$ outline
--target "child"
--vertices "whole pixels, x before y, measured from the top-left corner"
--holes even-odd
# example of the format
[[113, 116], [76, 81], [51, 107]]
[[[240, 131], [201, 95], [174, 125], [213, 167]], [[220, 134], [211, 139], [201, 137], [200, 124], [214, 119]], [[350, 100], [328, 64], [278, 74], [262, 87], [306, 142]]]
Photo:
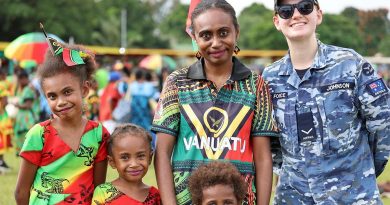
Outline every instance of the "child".
[[55, 54], [47, 52], [44, 63], [38, 70], [38, 74], [43, 91], [47, 99], [52, 112], [52, 117], [48, 120], [35, 125], [28, 132], [20, 154], [22, 160], [16, 187], [15, 196], [17, 204], [60, 204], [64, 203], [90, 205], [94, 188], [105, 181], [107, 165], [107, 151], [106, 146], [109, 135], [106, 129], [99, 123], [87, 120], [83, 113], [83, 98], [87, 96], [89, 89], [89, 81], [96, 66], [93, 55], [80, 46], [61, 45], [60, 49], [55, 49]]
[[235, 166], [230, 163], [226, 162], [221, 162], [215, 161], [201, 166], [195, 171], [193, 173], [189, 179], [189, 190], [191, 194], [193, 204], [196, 205], [207, 205], [205, 204], [222, 205], [226, 204], [233, 205], [237, 205], [242, 204], [243, 200], [245, 197], [247, 186], [248, 184], [245, 182], [240, 173]]
[[[5, 87], [2, 80], [0, 83], [0, 174], [6, 173], [6, 172], [10, 171], [10, 168], [6, 163], [4, 159], [4, 154], [11, 146], [11, 138], [13, 134], [13, 126], [11, 118], [9, 117], [7, 112], [5, 108], [7, 104], [7, 97], [9, 94], [9, 92], [6, 86]], [[2, 75], [2, 71], [0, 69], [0, 76]]]
[[117, 205], [125, 204], [128, 205], [145, 205], [150, 204], [157, 205], [161, 204], [159, 192], [155, 187], [150, 187], [143, 183], [142, 179], [146, 174], [152, 159], [153, 154], [151, 146], [152, 139], [150, 134], [146, 130], [139, 126], [128, 123], [116, 127], [108, 143], [108, 157], [110, 166], [118, 171], [119, 178], [113, 181], [98, 186], [95, 190], [92, 201], [96, 205], [104, 204]]
[[21, 148], [22, 148], [25, 138], [25, 136], [29, 129], [31, 129], [35, 123], [37, 123], [38, 118], [38, 114], [36, 110], [39, 105], [36, 94], [35, 90], [30, 83], [29, 74], [24, 70], [19, 70], [17, 74], [17, 86], [15, 90], [15, 95], [18, 99], [18, 102], [14, 104], [18, 111], [15, 117], [14, 126], [14, 132], [16, 153], [18, 156]]

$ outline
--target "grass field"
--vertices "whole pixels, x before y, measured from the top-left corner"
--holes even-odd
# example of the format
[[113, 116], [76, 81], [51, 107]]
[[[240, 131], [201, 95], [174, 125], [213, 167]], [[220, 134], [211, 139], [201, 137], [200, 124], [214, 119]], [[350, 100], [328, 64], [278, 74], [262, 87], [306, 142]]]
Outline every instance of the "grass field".
[[[5, 159], [8, 164], [13, 168], [11, 172], [4, 175], [0, 175], [0, 205], [15, 205], [13, 194], [17, 177], [17, 171], [18, 173], [20, 159], [14, 156], [13, 152], [10, 152], [5, 155]], [[144, 182], [149, 185], [157, 186], [156, 181], [154, 175], [154, 170], [153, 166], [151, 166], [145, 178]], [[390, 166], [387, 166], [387, 168], [384, 172], [378, 179], [379, 182], [383, 182], [389, 180], [390, 180]], [[109, 168], [107, 176], [107, 181], [111, 181], [117, 177], [117, 173], [113, 169]], [[390, 205], [390, 198], [383, 198], [384, 205]]]

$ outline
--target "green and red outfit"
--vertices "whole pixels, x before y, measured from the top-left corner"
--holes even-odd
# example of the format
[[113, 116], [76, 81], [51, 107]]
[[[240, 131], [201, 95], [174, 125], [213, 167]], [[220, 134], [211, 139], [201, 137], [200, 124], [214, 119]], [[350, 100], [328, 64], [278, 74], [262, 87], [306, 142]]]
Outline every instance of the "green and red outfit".
[[94, 165], [99, 162], [107, 159], [107, 141], [109, 137], [108, 131], [99, 123], [92, 121], [88, 121], [83, 132], [77, 152], [73, 151], [59, 136], [56, 129], [51, 124], [51, 120], [37, 124], [29, 130], [26, 136], [26, 140], [21, 151], [20, 156], [26, 160], [38, 166], [36, 174], [31, 190], [29, 204], [33, 205], [60, 204], [75, 204], [90, 205], [94, 189], [93, 179]]
[[14, 127], [15, 144], [16, 152], [19, 153], [19, 152], [22, 147], [25, 140], [25, 136], [28, 131], [32, 128], [37, 121], [38, 117], [38, 113], [36, 109], [39, 104], [39, 102], [35, 92], [31, 87], [27, 85], [19, 92], [17, 90], [16, 95], [19, 99], [19, 104], [24, 104], [26, 101], [31, 100], [32, 102], [32, 107], [29, 109], [25, 109], [19, 108], [15, 118]]
[[107, 182], [109, 183], [102, 184], [96, 187], [93, 197], [92, 202], [93, 205], [104, 205], [102, 204], [111, 205], [162, 205], [161, 200], [159, 192], [155, 187], [150, 187], [148, 196], [146, 197], [145, 201], [142, 202], [134, 199], [115, 188], [115, 187], [111, 182]]
[[189, 175], [200, 165], [213, 160], [221, 160], [230, 162], [237, 167], [249, 185], [245, 202], [251, 204], [255, 203], [256, 190], [254, 177], [255, 173], [253, 158], [253, 147], [251, 138], [258, 136], [278, 136], [272, 116], [272, 103], [267, 85], [260, 76], [246, 67], [234, 57], [232, 74], [223, 87], [218, 91], [213, 82], [207, 80], [203, 67], [203, 59], [198, 61], [189, 67], [175, 71], [168, 77], [158, 105], [152, 128], [153, 131], [169, 134], [176, 137], [176, 142], [173, 153], [172, 160], [173, 173], [177, 202], [184, 205], [191, 204], [191, 199], [187, 187]]

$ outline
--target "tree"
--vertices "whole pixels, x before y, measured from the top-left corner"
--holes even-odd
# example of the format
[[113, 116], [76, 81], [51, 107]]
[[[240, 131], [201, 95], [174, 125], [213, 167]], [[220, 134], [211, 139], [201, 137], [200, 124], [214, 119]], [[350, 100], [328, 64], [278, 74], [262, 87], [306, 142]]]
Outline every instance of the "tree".
[[389, 19], [387, 18], [388, 10], [386, 9], [377, 9], [379, 10], [363, 11], [359, 11], [359, 26], [360, 30], [364, 37], [364, 39], [366, 54], [370, 55], [374, 55], [378, 50], [379, 44], [389, 31], [388, 24], [389, 26]]
[[381, 42], [380, 41], [379, 48], [379, 52], [383, 55], [389, 57], [390, 57], [390, 35], [389, 33], [386, 37], [385, 36]]
[[181, 44], [185, 43], [190, 44], [191, 40], [189, 36], [186, 32], [185, 30], [186, 22], [189, 6], [190, 5], [186, 5], [179, 3], [174, 5], [172, 9], [170, 11], [162, 21], [160, 27], [161, 31], [163, 35], [162, 36], [170, 40], [171, 44], [175, 45], [177, 44]]
[[274, 26], [272, 19], [273, 15], [273, 11], [269, 10], [262, 4], [255, 3], [250, 6], [244, 9], [239, 16], [240, 32], [239, 46], [240, 46], [244, 49], [272, 49], [281, 50], [287, 49], [287, 45], [285, 41], [284, 37]]
[[365, 52], [363, 42], [363, 38], [360, 32], [358, 27], [348, 18], [344, 16], [340, 15], [328, 14], [324, 14], [322, 24], [316, 29], [322, 42], [343, 47], [346, 47], [354, 49], [358, 52], [364, 54]]

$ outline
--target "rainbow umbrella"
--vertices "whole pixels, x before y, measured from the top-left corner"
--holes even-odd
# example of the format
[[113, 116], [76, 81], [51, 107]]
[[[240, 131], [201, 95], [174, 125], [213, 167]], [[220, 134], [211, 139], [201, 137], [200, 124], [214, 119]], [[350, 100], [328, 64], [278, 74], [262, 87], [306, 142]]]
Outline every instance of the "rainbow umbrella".
[[177, 65], [176, 61], [172, 58], [168, 56], [166, 56], [155, 54], [156, 55], [151, 55], [144, 58], [140, 61], [139, 66], [139, 67], [144, 68], [151, 70], [158, 71], [158, 72], [164, 67], [172, 71], [176, 69]]
[[[33, 33], [28, 33], [20, 36], [14, 40], [4, 49], [5, 57], [19, 61], [29, 60], [30, 61], [35, 61], [38, 65], [44, 61], [44, 57], [45, 53], [48, 48], [48, 45], [45, 37], [43, 33], [39, 32], [31, 32]], [[58, 37], [50, 33], [49, 36], [53, 38], [62, 43], [64, 42]]]

